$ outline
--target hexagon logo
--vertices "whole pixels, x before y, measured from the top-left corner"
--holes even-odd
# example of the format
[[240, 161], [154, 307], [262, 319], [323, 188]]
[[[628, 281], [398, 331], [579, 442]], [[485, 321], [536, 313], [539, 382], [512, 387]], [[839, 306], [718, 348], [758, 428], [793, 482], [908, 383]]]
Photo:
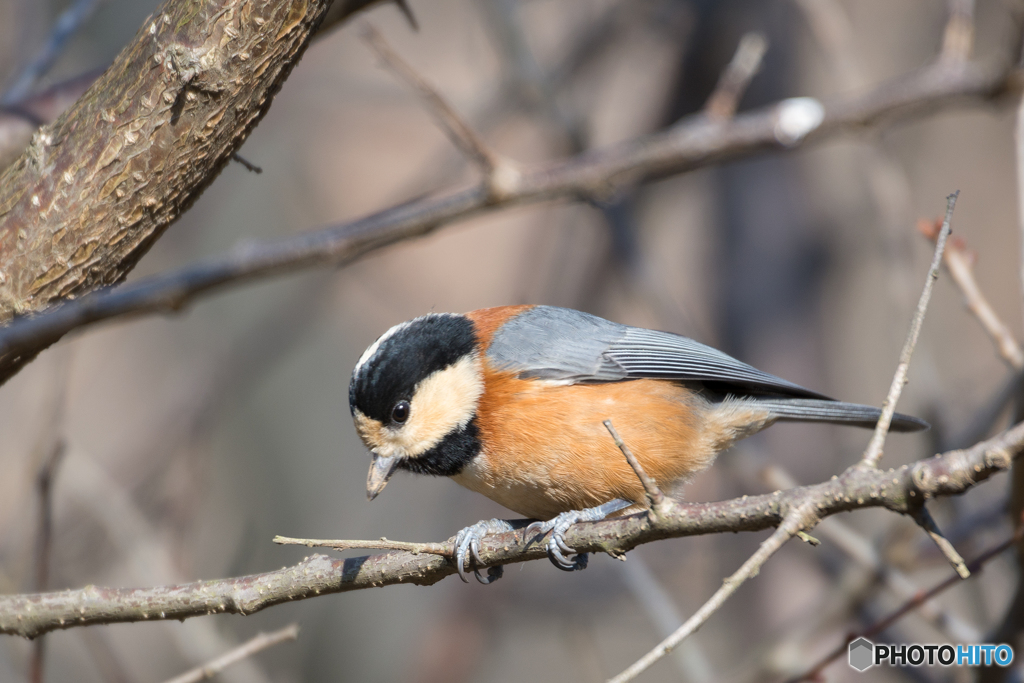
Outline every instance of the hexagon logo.
[[865, 638], [861, 637], [849, 643], [849, 665], [858, 671], [862, 672], [873, 666], [873, 653], [874, 647], [873, 643]]

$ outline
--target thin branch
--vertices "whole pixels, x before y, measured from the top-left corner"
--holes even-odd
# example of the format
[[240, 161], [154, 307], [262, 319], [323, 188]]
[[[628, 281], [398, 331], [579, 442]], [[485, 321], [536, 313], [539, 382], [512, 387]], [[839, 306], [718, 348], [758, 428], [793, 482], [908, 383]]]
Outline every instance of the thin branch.
[[633, 679], [667, 654], [681, 642], [704, 624], [746, 580], [757, 575], [764, 563], [790, 539], [800, 531], [814, 526], [818, 520], [814, 504], [804, 503], [787, 514], [775, 532], [759, 546], [758, 550], [732, 575], [725, 580], [723, 584], [705, 604], [689, 619], [672, 634], [653, 649], [617, 676], [608, 683], [625, 683]]
[[19, 102], [27, 97], [38, 81], [47, 73], [64, 50], [70, 40], [93, 13], [102, 0], [76, 0], [57, 19], [45, 44], [26, 67], [14, 83], [0, 98], [0, 105], [9, 106]]
[[750, 32], [742, 36], [734, 56], [721, 75], [715, 89], [705, 105], [705, 111], [710, 119], [721, 121], [727, 121], [733, 117], [740, 101], [750, 82], [760, 69], [763, 58], [768, 46], [768, 41], [762, 33]]
[[[820, 660], [804, 673], [791, 679], [786, 683], [797, 683], [810, 680], [819, 680], [821, 673], [828, 665], [847, 654], [849, 643], [861, 637], [869, 638], [884, 631], [903, 617], [948, 589], [963, 582], [959, 573], [955, 573], [926, 591], [921, 591], [888, 615], [865, 629], [847, 636], [843, 643]], [[990, 561], [1016, 544], [1024, 537], [1024, 527], [1018, 525], [1017, 531], [1008, 539], [978, 556], [967, 565], [969, 571], [975, 574]]]
[[246, 159], [236, 152], [231, 154], [231, 160], [240, 164], [249, 171], [258, 175], [263, 173], [262, 167], [256, 165]]
[[974, 20], [975, 0], [948, 0], [949, 16], [944, 32], [940, 58], [941, 60], [952, 63], [963, 63], [969, 59], [973, 50], [975, 31]]
[[862, 458], [864, 464], [871, 467], [877, 467], [883, 453], [884, 444], [898, 400], [907, 381], [910, 361], [915, 348], [934, 284], [937, 279], [946, 242], [951, 230], [951, 220], [959, 190], [947, 197], [947, 210], [937, 241], [932, 263], [921, 295], [887, 396], [883, 405], [882, 412], [867, 448]]
[[113, 289], [96, 292], [34, 316], [17, 319], [0, 329], [0, 381], [6, 381], [30, 357], [73, 329], [116, 317], [178, 310], [197, 298], [229, 286], [315, 266], [344, 264], [391, 244], [429, 234], [444, 226], [507, 205], [608, 194], [617, 183], [677, 173], [768, 150], [782, 150], [830, 138], [912, 110], [934, 113], [942, 103], [970, 97], [991, 98], [1010, 87], [1012, 71], [970, 63], [954, 70], [936, 65], [858, 96], [817, 103], [823, 115], [815, 127], [804, 125], [795, 139], [781, 120], [794, 109], [792, 100], [737, 116], [726, 125], [711, 124], [702, 116], [664, 132], [524, 170], [517, 190], [499, 201], [492, 198], [486, 188], [477, 187], [408, 202], [352, 222], [275, 241], [253, 242], [224, 256], [200, 261], [190, 266]]
[[[978, 256], [967, 245], [963, 238], [955, 236], [950, 239], [945, 252], [944, 262], [952, 278], [961, 290], [968, 308], [975, 316], [996, 345], [1001, 357], [1015, 370], [1024, 370], [1024, 351], [1013, 334], [995, 311], [983, 293], [974, 275], [974, 265]], [[918, 230], [925, 236], [934, 241], [938, 237], [941, 221], [934, 222], [922, 219], [918, 224]]]
[[[51, 561], [53, 530], [53, 506], [52, 493], [54, 479], [65, 452], [64, 440], [58, 438], [38, 471], [37, 480], [39, 522], [36, 541], [35, 564], [35, 590], [41, 592], [47, 589], [49, 581], [49, 570]], [[39, 638], [33, 644], [29, 667], [29, 682], [34, 683], [42, 683], [44, 679], [45, 643], [44, 638]], [[64, 402], [60, 396], [58, 406]], [[58, 407], [57, 414], [62, 410]]]
[[942, 533], [928, 510], [922, 505], [912, 516], [916, 521], [935, 543], [962, 580], [970, 577], [970, 572], [964, 560], [956, 550], [952, 544]]
[[[816, 533], [833, 544], [851, 560], [868, 570], [899, 600], [910, 600], [924, 590], [901, 570], [887, 564], [869, 539], [838, 517], [831, 517], [822, 521], [816, 528]], [[922, 605], [921, 614], [933, 627], [958, 641], [974, 641], [980, 637], [978, 630], [955, 615], [946, 611], [933, 600]], [[769, 486], [778, 489], [789, 489], [798, 486], [796, 480], [784, 469], [775, 464], [764, 469], [762, 473]]]
[[378, 541], [368, 540], [330, 540], [291, 538], [278, 535], [273, 538], [273, 542], [282, 545], [301, 545], [312, 548], [317, 547], [324, 547], [338, 550], [361, 549], [375, 549], [398, 550], [409, 552], [414, 555], [424, 553], [448, 557], [452, 557], [453, 551], [451, 544], [431, 543], [421, 543], [394, 541], [389, 540], [383, 537]]
[[655, 480], [646, 474], [636, 457], [622, 439], [613, 425], [610, 419], [605, 419], [603, 423], [616, 445], [620, 450], [642, 484], [651, 510], [656, 514], [660, 515], [666, 499]]
[[382, 35], [371, 24], [365, 24], [361, 35], [390, 71], [416, 91], [453, 144], [481, 169], [488, 192], [494, 200], [499, 200], [514, 192], [520, 176], [519, 172], [512, 163], [491, 150], [483, 140], [435, 88], [422, 77], [390, 47]]
[[[828, 481], [783, 492], [719, 502], [682, 504], [667, 500], [663, 517], [636, 515], [570, 527], [565, 536], [566, 543], [580, 552], [606, 552], [620, 555], [638, 545], [663, 539], [701, 534], [760, 530], [780, 525], [792, 510], [810, 504], [817, 519], [860, 508], [879, 507], [909, 515], [922, 499], [960, 494], [996, 473], [1007, 470], [1024, 449], [1024, 422], [991, 439], [962, 451], [953, 451], [887, 471], [855, 465]], [[447, 557], [398, 551], [385, 554], [335, 560], [318, 554], [290, 567], [257, 575], [140, 589], [90, 587], [53, 593], [0, 596], [0, 633], [33, 638], [50, 631], [92, 624], [181, 619], [216, 613], [249, 614], [278, 604], [319, 595], [397, 584], [431, 585], [457, 571]], [[522, 529], [483, 538], [480, 551], [481, 568], [546, 558], [546, 550]]]
[[299, 624], [293, 623], [282, 629], [269, 633], [260, 633], [245, 643], [229, 651], [208, 663], [167, 681], [165, 683], [196, 683], [216, 676], [228, 667], [238, 662], [264, 650], [286, 641], [297, 639], [299, 632]]

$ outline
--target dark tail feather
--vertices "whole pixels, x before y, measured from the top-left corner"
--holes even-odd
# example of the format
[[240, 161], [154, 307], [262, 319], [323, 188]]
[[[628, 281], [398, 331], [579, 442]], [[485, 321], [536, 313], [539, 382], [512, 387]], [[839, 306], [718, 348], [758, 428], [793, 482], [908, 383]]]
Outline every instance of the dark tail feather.
[[[769, 409], [780, 420], [822, 422], [855, 426], [874, 429], [882, 410], [869, 406], [828, 400], [797, 398], [758, 398], [757, 403]], [[927, 429], [931, 426], [926, 421], [911, 416], [895, 413], [889, 430], [896, 432], [914, 432]]]

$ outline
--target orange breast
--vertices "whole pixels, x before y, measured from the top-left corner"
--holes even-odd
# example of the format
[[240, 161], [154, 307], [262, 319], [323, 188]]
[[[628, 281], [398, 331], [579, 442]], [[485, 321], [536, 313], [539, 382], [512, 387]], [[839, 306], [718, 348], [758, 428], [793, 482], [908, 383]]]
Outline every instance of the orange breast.
[[719, 445], [706, 437], [707, 402], [687, 389], [667, 381], [641, 380], [602, 384], [559, 386], [535, 380], [522, 380], [488, 370], [477, 416], [485, 451], [454, 478], [461, 484], [487, 496], [514, 511], [532, 518], [548, 519], [564, 511], [595, 506], [617, 497], [644, 503], [643, 487], [601, 422], [609, 418], [646, 471], [664, 488], [709, 466]]

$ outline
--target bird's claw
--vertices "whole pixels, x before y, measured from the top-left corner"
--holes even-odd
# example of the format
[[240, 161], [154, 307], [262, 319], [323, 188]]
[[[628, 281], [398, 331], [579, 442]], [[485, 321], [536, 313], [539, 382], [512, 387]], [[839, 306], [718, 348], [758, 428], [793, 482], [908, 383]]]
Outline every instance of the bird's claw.
[[[468, 582], [466, 569], [471, 560], [478, 565], [485, 564], [480, 555], [480, 542], [483, 537], [492, 533], [502, 533], [514, 530], [514, 526], [506, 520], [492, 519], [482, 521], [461, 530], [455, 535], [453, 557], [458, 574], [463, 582]], [[472, 569], [478, 581], [485, 585], [492, 583], [501, 577], [503, 573], [503, 566], [488, 567], [487, 577], [482, 576], [477, 568]]]
[[[538, 521], [529, 525], [526, 530], [528, 536], [535, 531], [539, 537], [550, 533], [546, 548], [549, 559], [555, 567], [564, 571], [578, 571], [586, 568], [588, 563], [588, 553], [578, 553], [565, 542], [564, 534], [572, 525], [578, 522], [598, 521], [633, 504], [632, 502], [620, 499], [616, 499], [602, 505], [581, 510], [566, 511], [547, 521]], [[575, 555], [571, 560], [567, 555]]]

